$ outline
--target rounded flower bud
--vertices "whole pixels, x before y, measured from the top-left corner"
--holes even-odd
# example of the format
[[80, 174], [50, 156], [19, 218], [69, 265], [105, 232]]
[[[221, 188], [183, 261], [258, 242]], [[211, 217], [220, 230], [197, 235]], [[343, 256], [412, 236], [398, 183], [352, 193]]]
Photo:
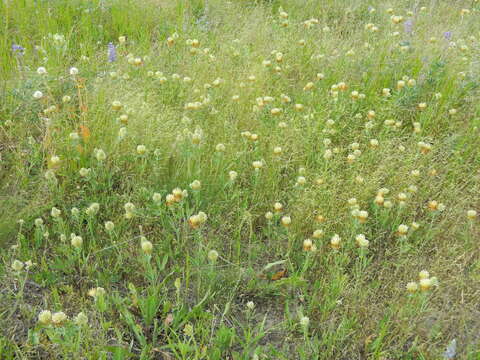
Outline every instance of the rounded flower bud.
[[37, 72], [39, 75], [43, 75], [47, 74], [47, 71], [45, 67], [39, 67], [38, 69], [37, 67]]
[[48, 310], [44, 310], [40, 312], [38, 316], [38, 322], [44, 325], [47, 325], [51, 323], [52, 319], [52, 313]]
[[210, 262], [215, 263], [217, 260], [219, 256], [218, 252], [215, 250], [210, 250], [208, 253], [208, 258]]
[[419, 103], [418, 105], [418, 109], [423, 110], [427, 108], [427, 104], [423, 102], [424, 103]]
[[428, 271], [424, 270], [423, 270], [419, 272], [419, 277], [420, 281], [422, 279], [426, 279], [430, 277], [430, 275]]
[[24, 267], [24, 263], [18, 260], [14, 260], [11, 266], [13, 270], [17, 272], [21, 271]]
[[67, 315], [63, 312], [55, 312], [57, 313], [53, 313], [51, 319], [52, 323], [56, 325], [60, 325], [61, 324], [67, 320]]
[[238, 174], [237, 172], [232, 170], [233, 171], [229, 171], [229, 175], [230, 181], [235, 181], [236, 177], [237, 179]]
[[92, 203], [85, 211], [86, 214], [89, 215], [94, 215], [99, 211], [100, 205], [97, 203]]
[[252, 165], [255, 170], [255, 171], [259, 171], [263, 166], [263, 163], [264, 162], [256, 160], [258, 161], [254, 161], [253, 160]]
[[126, 204], [125, 202], [124, 208], [126, 212], [133, 212], [135, 209], [135, 205], [133, 203], [129, 202], [127, 202]]
[[281, 222], [283, 226], [287, 227], [291, 225], [291, 217], [289, 216], [284, 216], [281, 218]]
[[306, 183], [306, 178], [303, 176], [299, 176], [297, 179], [297, 184], [301, 186], [305, 185]]
[[143, 238], [142, 239], [141, 243], [141, 247], [142, 251], [146, 254], [151, 254], [153, 249], [153, 244], [149, 241]]
[[159, 203], [162, 199], [162, 197], [160, 193], [154, 193], [152, 197], [152, 199], [155, 203]]
[[281, 155], [282, 151], [282, 148], [278, 146], [274, 148], [273, 151], [274, 155]]
[[123, 105], [122, 104], [120, 101], [114, 101], [113, 100], [112, 105], [113, 110], [117, 110], [117, 111], [121, 109]]
[[89, 175], [91, 171], [91, 169], [89, 168], [81, 168], [79, 171], [79, 173], [81, 177], [85, 177]]
[[35, 91], [33, 95], [34, 99], [38, 99], [37, 100], [42, 98], [43, 97], [43, 93], [40, 91]]
[[100, 161], [100, 162], [105, 160], [106, 158], [106, 153], [101, 149], [95, 149], [94, 154], [97, 160]]
[[58, 166], [60, 162], [60, 160], [59, 156], [53, 155], [50, 159], [50, 164], [53, 166]]
[[468, 209], [467, 214], [468, 219], [473, 220], [477, 217], [477, 211], [475, 210], [469, 210]]
[[136, 149], [138, 155], [143, 155], [145, 154], [147, 150], [145, 146], [146, 145], [138, 145]]
[[313, 243], [311, 239], [305, 239], [303, 243], [303, 250], [306, 251], [312, 251]]
[[341, 244], [341, 239], [339, 235], [337, 234], [333, 234], [335, 235], [331, 238], [330, 243], [331, 247], [336, 250], [340, 248]]
[[272, 115], [277, 116], [275, 115], [280, 115], [282, 113], [282, 109], [278, 108], [272, 108], [271, 111], [270, 111]]
[[105, 229], [110, 232], [113, 231], [115, 226], [113, 222], [112, 221], [108, 221], [104, 223]]
[[74, 321], [77, 325], [82, 326], [84, 326], [88, 324], [88, 319], [87, 315], [82, 312], [80, 312], [74, 319]]
[[368, 216], [368, 212], [363, 210], [358, 212], [358, 216], [357, 216], [360, 223], [365, 223], [367, 220]]
[[356, 242], [359, 247], [364, 248], [368, 247], [369, 246], [369, 242], [365, 237], [365, 235], [361, 234], [360, 234], [356, 236]]
[[432, 280], [429, 278], [424, 278], [419, 281], [421, 291], [428, 291], [432, 286]]
[[408, 225], [402, 224], [398, 226], [398, 234], [402, 236], [405, 236], [407, 233], [409, 229]]
[[390, 201], [388, 200], [383, 203], [384, 208], [389, 209], [391, 209], [393, 207], [393, 203]]
[[75, 235], [71, 238], [71, 244], [73, 247], [78, 249], [81, 248], [82, 244], [83, 244], [83, 240], [81, 236]]
[[418, 289], [418, 284], [415, 282], [408, 282], [406, 286], [406, 290], [411, 293], [413, 293], [417, 291]]
[[51, 210], [51, 216], [55, 218], [57, 218], [61, 215], [61, 211], [58, 208], [54, 207]]
[[310, 320], [307, 316], [302, 316], [300, 320], [300, 325], [305, 328], [307, 328], [309, 324]]

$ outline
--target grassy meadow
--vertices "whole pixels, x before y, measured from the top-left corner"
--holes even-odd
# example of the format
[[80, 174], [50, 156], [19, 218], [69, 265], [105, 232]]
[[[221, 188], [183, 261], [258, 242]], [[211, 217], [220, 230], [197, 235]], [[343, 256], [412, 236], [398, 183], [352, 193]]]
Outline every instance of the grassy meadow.
[[234, 360], [480, 359], [480, 101], [480, 1], [243, 0], [3, 0], [0, 5], [0, 359], [185, 359]]

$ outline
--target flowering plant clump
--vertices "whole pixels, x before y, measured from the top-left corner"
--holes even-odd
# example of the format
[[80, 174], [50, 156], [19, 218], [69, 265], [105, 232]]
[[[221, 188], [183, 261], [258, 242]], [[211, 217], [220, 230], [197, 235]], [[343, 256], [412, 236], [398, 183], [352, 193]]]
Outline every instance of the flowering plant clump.
[[222, 359], [340, 359], [373, 358], [477, 358], [475, 312], [478, 295], [479, 176], [480, 96], [478, 61], [480, 54], [479, 1], [369, 1], [126, 1], [28, 1], [2, 1], [2, 30], [0, 120], [0, 261], [3, 331], [0, 340], [0, 358], [97, 359], [109, 358]]

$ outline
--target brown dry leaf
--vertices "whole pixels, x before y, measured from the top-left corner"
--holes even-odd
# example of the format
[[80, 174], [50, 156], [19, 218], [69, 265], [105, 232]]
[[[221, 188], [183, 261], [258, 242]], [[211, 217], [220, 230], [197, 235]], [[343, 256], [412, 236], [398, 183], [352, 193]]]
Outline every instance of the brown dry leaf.
[[287, 269], [283, 269], [273, 274], [271, 278], [272, 281], [275, 281], [283, 278], [286, 277], [287, 273]]
[[88, 141], [89, 138], [91, 134], [89, 129], [88, 127], [84, 125], [80, 125], [80, 132], [81, 136], [84, 141]]
[[167, 327], [173, 322], [174, 318], [173, 317], [173, 313], [172, 315], [171, 313], [167, 315], [164, 321], [165, 326], [167, 326]]
[[364, 342], [366, 347], [367, 346], [371, 343], [374, 341], [373, 340], [376, 336], [376, 334], [372, 334], [370, 335], [366, 338]]

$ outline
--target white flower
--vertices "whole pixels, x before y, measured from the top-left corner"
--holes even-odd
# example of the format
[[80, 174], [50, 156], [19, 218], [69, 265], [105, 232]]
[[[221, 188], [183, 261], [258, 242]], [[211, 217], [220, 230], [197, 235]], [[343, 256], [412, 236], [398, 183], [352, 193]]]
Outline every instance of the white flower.
[[58, 208], [54, 207], [51, 210], [51, 216], [55, 218], [57, 218], [61, 215], [61, 211]]
[[71, 67], [69, 71], [70, 75], [74, 76], [78, 74], [79, 72], [79, 70], [75, 67]]
[[91, 171], [91, 169], [89, 168], [81, 168], [79, 171], [80, 176], [85, 177], [89, 175]]
[[79, 134], [77, 132], [73, 132], [69, 134], [69, 138], [74, 141], [79, 140], [80, 138]]
[[83, 240], [81, 236], [78, 236], [74, 234], [72, 234], [73, 236], [71, 238], [71, 245], [77, 249], [81, 247], [83, 243]]
[[152, 197], [152, 198], [155, 203], [159, 203], [162, 199], [162, 195], [159, 193], [154, 193]]
[[44, 175], [45, 179], [50, 180], [51, 180], [55, 181], [56, 177], [55, 179], [55, 174], [53, 170], [51, 169], [50, 169], [46, 171]]
[[229, 171], [229, 177], [231, 181], [233, 181], [237, 178], [238, 174], [237, 172], [232, 170], [233, 171]]
[[403, 224], [400, 224], [398, 227], [398, 233], [403, 236], [407, 234], [408, 230], [409, 229], [407, 225]]
[[[122, 139], [126, 137], [127, 133], [127, 128], [125, 127], [121, 127], [119, 130], [118, 135], [120, 139]], [[137, 146], [137, 150], [138, 152], [138, 148]]]
[[52, 318], [52, 313], [48, 310], [44, 310], [40, 312], [38, 316], [38, 321], [42, 324], [47, 325], [51, 322]]
[[477, 211], [475, 210], [468, 210], [467, 212], [467, 216], [470, 220], [474, 220], [477, 216]]
[[306, 316], [302, 316], [300, 320], [300, 325], [305, 328], [308, 327], [310, 319]]
[[43, 97], [43, 93], [40, 91], [35, 91], [33, 95], [34, 98], [37, 99], [41, 99]]
[[85, 211], [86, 214], [88, 215], [92, 215], [96, 214], [99, 210], [100, 206], [98, 203], [92, 203]]
[[215, 263], [217, 260], [219, 256], [218, 252], [215, 250], [210, 250], [208, 254], [208, 259], [213, 263]]
[[95, 149], [94, 154], [96, 158], [98, 161], [102, 161], [106, 159], [106, 155], [104, 151], [101, 149]]
[[219, 144], [217, 144], [215, 150], [218, 152], [224, 152], [226, 149], [225, 145], [221, 143]]
[[192, 189], [193, 190], [199, 190], [201, 187], [201, 182], [198, 180], [194, 180], [190, 185], [190, 186]]
[[141, 244], [141, 248], [144, 253], [147, 254], [151, 254], [151, 253], [153, 249], [153, 244], [149, 241], [145, 239], [142, 238]]
[[18, 271], [17, 272], [22, 270], [24, 266], [24, 262], [23, 264], [22, 262], [18, 260], [14, 260], [11, 266], [14, 271]]
[[47, 71], [45, 67], [40, 67], [37, 69], [37, 73], [40, 75], [44, 75], [47, 74]]
[[145, 146], [143, 145], [138, 145], [136, 149], [137, 153], [137, 154], [142, 155], [144, 155], [145, 154], [147, 150]]
[[254, 167], [255, 171], [259, 171], [263, 166], [263, 162], [257, 160], [252, 162], [252, 166]]
[[87, 315], [86, 315], [82, 312], [81, 312], [74, 318], [74, 322], [78, 325], [83, 326], [87, 324], [88, 323], [88, 319]]
[[135, 205], [133, 204], [134, 203], [128, 202], [124, 204], [124, 208], [126, 212], [132, 213], [135, 209]]
[[63, 323], [66, 319], [67, 321], [67, 315], [63, 312], [59, 312], [52, 314], [52, 319], [51, 317], [52, 323], [53, 323], [57, 325]]
[[110, 232], [111, 230], [112, 232], [115, 226], [113, 222], [111, 221], [106, 221], [104, 225], [106, 230]]

